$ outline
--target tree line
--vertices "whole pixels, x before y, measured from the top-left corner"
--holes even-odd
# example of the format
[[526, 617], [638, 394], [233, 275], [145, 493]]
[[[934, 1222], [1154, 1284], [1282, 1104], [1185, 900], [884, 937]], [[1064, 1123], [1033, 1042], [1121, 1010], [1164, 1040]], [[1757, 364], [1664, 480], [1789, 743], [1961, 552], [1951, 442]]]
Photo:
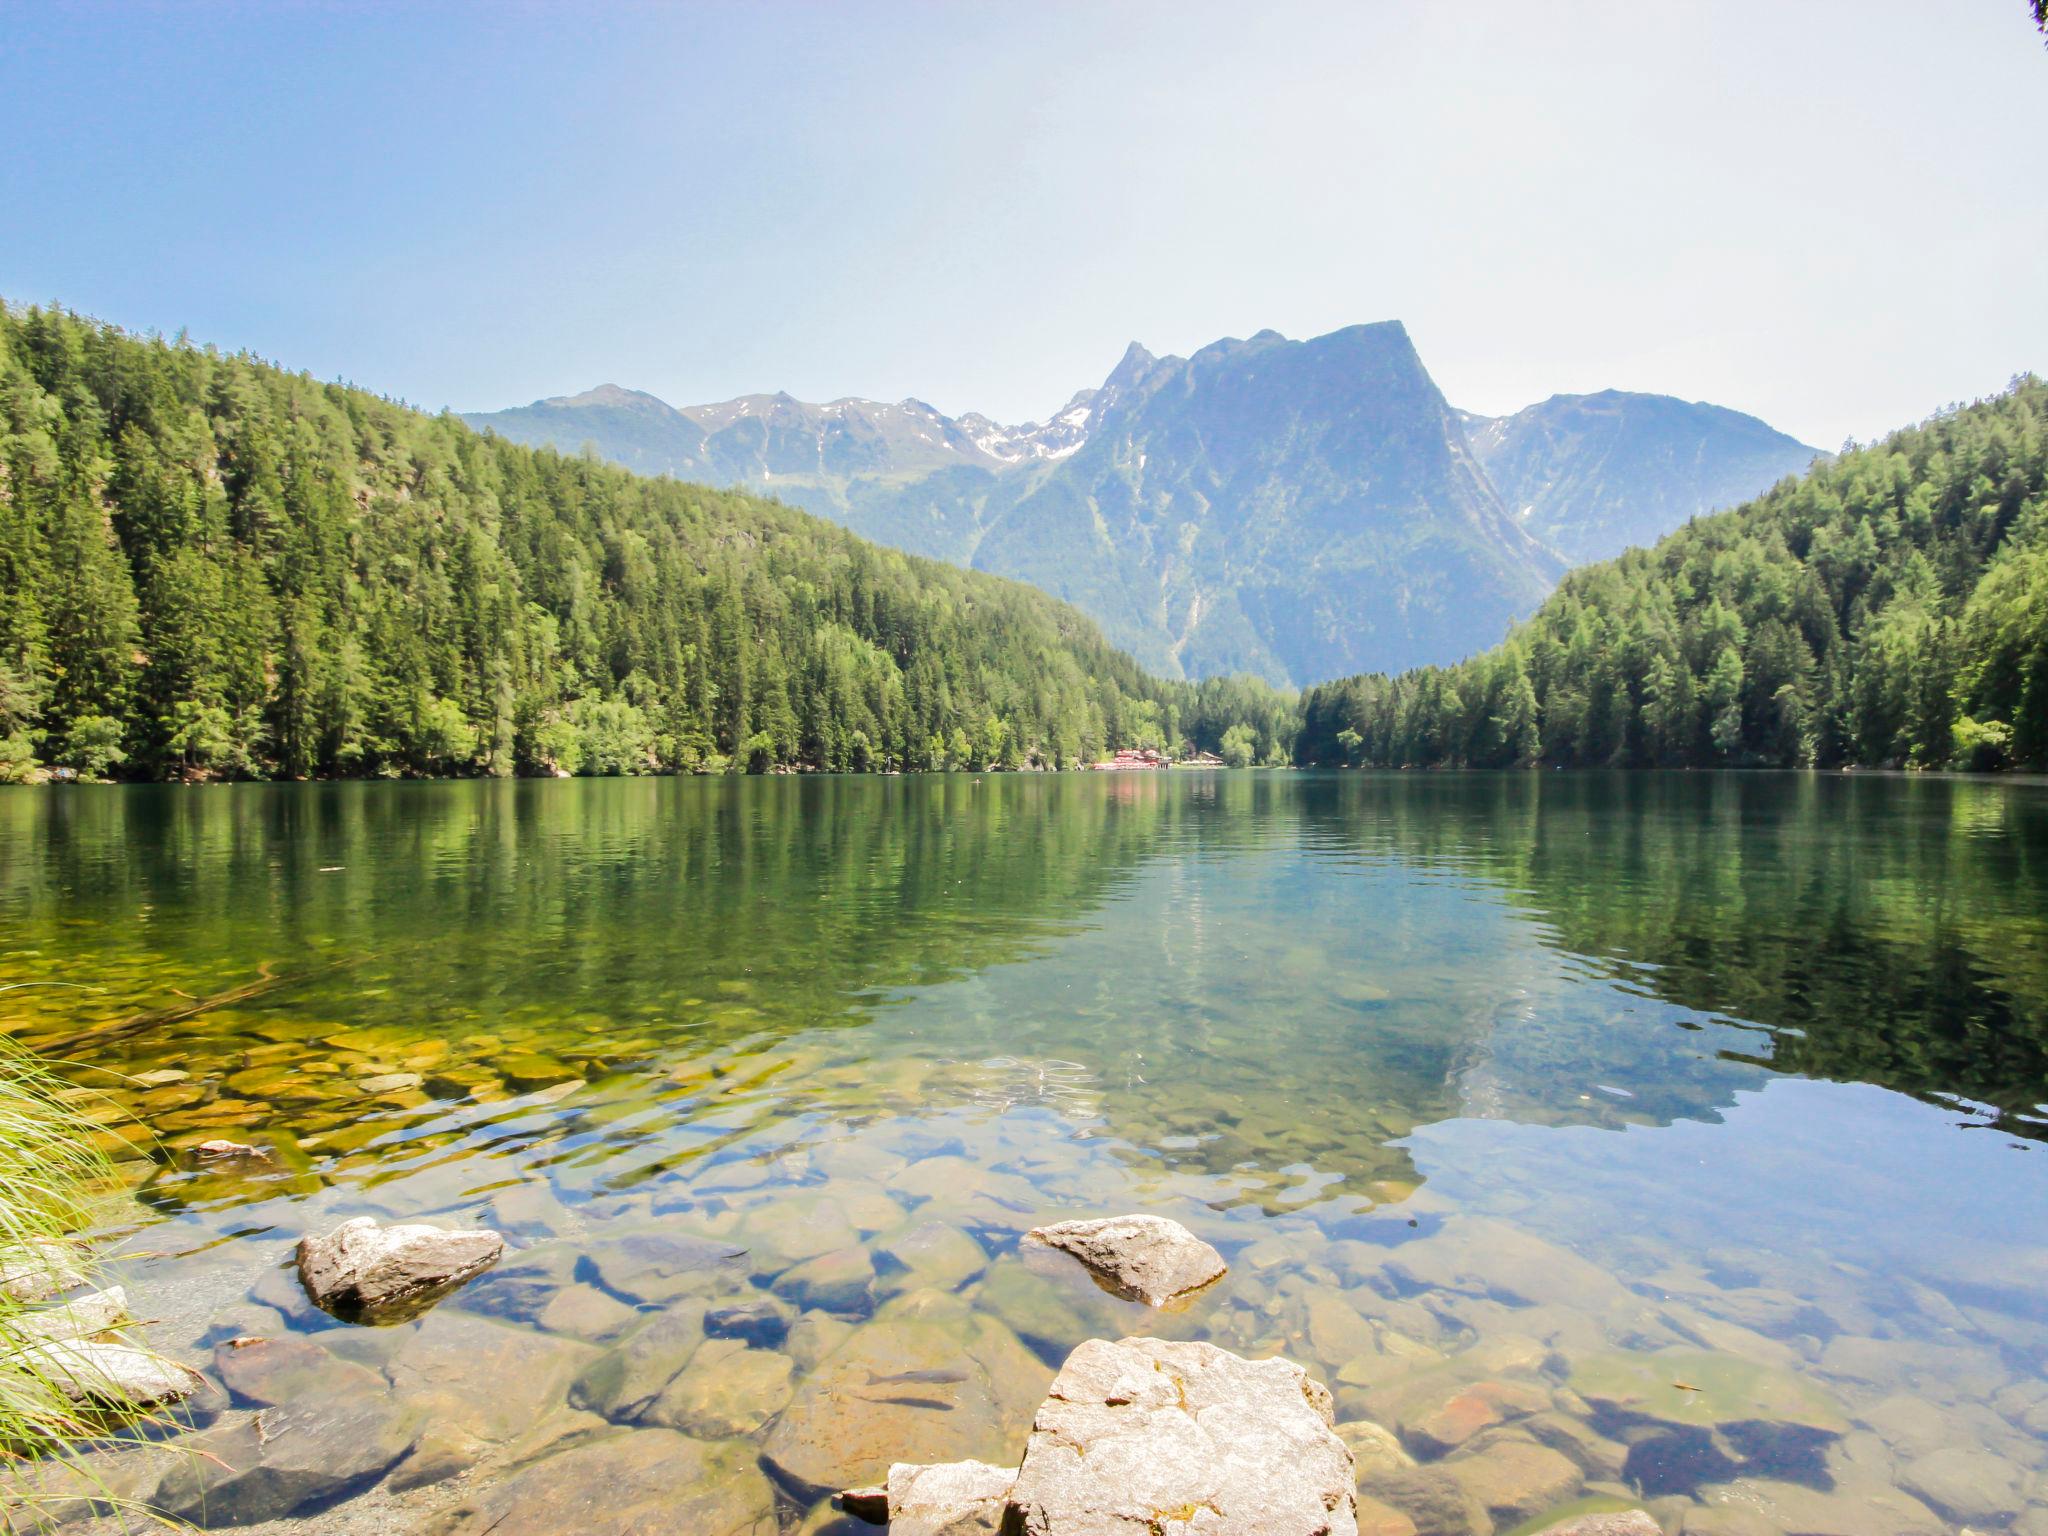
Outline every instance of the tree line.
[[366, 392], [184, 341], [135, 336], [56, 308], [0, 306], [0, 777], [208, 778], [769, 770], [902, 771], [1074, 766], [1125, 746], [1222, 748], [1226, 731], [1244, 726], [1262, 759], [1290, 753], [1295, 701], [1253, 681], [1174, 684], [1148, 676], [1075, 610], [1023, 585], [889, 551], [772, 500], [636, 475], [589, 459], [522, 447]]
[[1652, 547], [1571, 572], [1550, 599], [1500, 646], [1455, 665], [1345, 678], [1307, 691], [1296, 754], [1303, 763], [1391, 766], [1840, 766], [2048, 768], [2048, 384], [2029, 375], [2001, 394], [1841, 454], [1735, 510], [1698, 518]]

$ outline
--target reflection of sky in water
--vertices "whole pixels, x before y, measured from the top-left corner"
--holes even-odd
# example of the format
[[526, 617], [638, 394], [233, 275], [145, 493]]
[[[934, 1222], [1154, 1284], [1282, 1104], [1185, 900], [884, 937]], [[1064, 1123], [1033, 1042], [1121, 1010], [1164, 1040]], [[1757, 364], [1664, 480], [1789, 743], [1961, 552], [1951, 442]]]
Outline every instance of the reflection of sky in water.
[[2038, 1172], [2039, 1148], [1913, 1100], [1868, 1087], [1777, 1078], [1743, 1092], [1717, 1121], [1631, 1126], [1616, 1136], [1582, 1128], [1458, 1120], [1420, 1128], [1408, 1142], [1432, 1200], [1450, 1209], [1508, 1217], [1545, 1238], [1606, 1257], [1643, 1277], [1667, 1265], [1823, 1294], [1855, 1291], [1864, 1306], [1882, 1307], [1910, 1286], [1927, 1285], [1966, 1306], [1979, 1304], [2035, 1321], [2048, 1320], [2048, 1301], [2039, 1284], [2048, 1261], [2039, 1236], [2048, 1229], [2048, 1182]]

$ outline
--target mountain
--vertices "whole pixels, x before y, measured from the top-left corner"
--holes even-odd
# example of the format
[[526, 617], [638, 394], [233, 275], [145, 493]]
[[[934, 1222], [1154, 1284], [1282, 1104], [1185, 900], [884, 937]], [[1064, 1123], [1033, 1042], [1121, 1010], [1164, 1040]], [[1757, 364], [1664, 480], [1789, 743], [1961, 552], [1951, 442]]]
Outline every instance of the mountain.
[[1457, 421], [1398, 323], [1354, 327], [1301, 343], [1271, 333], [1211, 344], [1186, 359], [1129, 354], [1105, 392], [1085, 443], [1044, 472], [983, 529], [974, 564], [1027, 580], [1101, 617], [1106, 633], [1152, 667], [1187, 676], [1247, 670], [1277, 681], [1299, 681], [1359, 667], [1396, 667], [1463, 655], [1538, 603], [1563, 566], [1513, 522], [1470, 454]]
[[[1224, 745], [1227, 728], [1250, 726], [1262, 756], [1285, 756], [1292, 703], [1239, 682], [1192, 685], [1149, 677], [1078, 611], [1022, 584], [881, 548], [786, 505], [518, 445], [362, 392], [207, 348], [136, 337], [61, 311], [0, 305], [0, 781], [35, 778], [50, 768], [145, 778], [553, 773], [803, 766], [859, 770], [1066, 764], [1124, 745]], [[602, 412], [654, 454], [690, 441], [660, 401], [609, 391], [536, 409]], [[703, 434], [713, 450], [754, 437], [771, 457], [806, 431], [793, 403], [771, 402]], [[922, 426], [847, 412], [833, 451], [887, 438], [893, 451], [923, 450]]]
[[1821, 453], [1753, 417], [1711, 404], [1686, 402], [1672, 397], [1610, 390], [1591, 395], [1558, 395], [1506, 417], [1462, 416], [1468, 439], [1492, 482], [1528, 531], [1575, 563], [1613, 557], [1629, 546], [1650, 544], [1696, 515], [1736, 505], [1783, 477], [1800, 475]]
[[1996, 398], [1948, 411], [1872, 446], [1849, 450], [1735, 509], [1697, 518], [1651, 547], [1578, 569], [1505, 644], [1453, 667], [1341, 679], [1308, 692], [1298, 750], [1304, 762], [1497, 767], [1532, 762], [1570, 766], [1940, 766], [2048, 768], [2048, 383], [2029, 376]]
[[1005, 427], [975, 413], [952, 418], [919, 401], [806, 404], [779, 393], [679, 409], [615, 386], [464, 419], [509, 438], [573, 451], [586, 444], [629, 468], [767, 492], [888, 545], [1031, 582], [1091, 613], [1111, 640], [1166, 676], [1202, 678], [1244, 669], [1280, 684], [1457, 659], [1493, 643], [1540, 602], [1569, 563], [1613, 538], [1652, 538], [1700, 511], [1760, 490], [1813, 453], [1740, 414], [1651, 396], [1562, 397], [1505, 419], [1470, 416], [1447, 405], [1398, 321], [1293, 342], [1270, 330], [1163, 359], [1133, 343], [1100, 388], [1080, 391], [1044, 422]]

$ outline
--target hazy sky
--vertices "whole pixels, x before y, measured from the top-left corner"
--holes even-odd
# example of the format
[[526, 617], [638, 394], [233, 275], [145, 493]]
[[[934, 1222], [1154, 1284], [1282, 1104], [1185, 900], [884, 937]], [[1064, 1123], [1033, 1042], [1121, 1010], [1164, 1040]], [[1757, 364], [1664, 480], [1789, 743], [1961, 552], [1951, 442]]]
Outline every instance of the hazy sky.
[[1294, 336], [1400, 317], [1451, 400], [1486, 412], [1607, 386], [1671, 392], [1746, 409], [1827, 448], [2048, 368], [2048, 57], [2023, 0], [1440, 0], [1332, 5], [936, 3], [476, 7], [7, 5], [0, 19], [0, 293], [213, 341], [433, 406], [490, 409], [614, 380], [684, 403], [779, 387], [813, 400], [855, 393], [1031, 419], [1104, 376], [1132, 337], [1163, 353], [1270, 326]]

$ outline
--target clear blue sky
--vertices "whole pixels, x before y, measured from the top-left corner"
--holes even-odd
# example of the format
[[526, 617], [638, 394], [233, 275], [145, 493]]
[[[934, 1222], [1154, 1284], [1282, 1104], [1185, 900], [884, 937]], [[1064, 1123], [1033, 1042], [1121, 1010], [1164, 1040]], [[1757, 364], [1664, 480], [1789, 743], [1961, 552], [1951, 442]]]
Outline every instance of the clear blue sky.
[[805, 398], [918, 395], [945, 409], [1034, 418], [1106, 373], [1130, 338], [1172, 352], [1271, 326], [1295, 336], [1400, 317], [1455, 403], [1500, 412], [1554, 392], [1635, 387], [1730, 403], [1829, 448], [2048, 366], [2048, 56], [2021, 0], [1713, 0], [1289, 4], [708, 4], [695, 6], [27, 5], [0, 13], [0, 293], [217, 342], [436, 407], [489, 409], [613, 380], [683, 403], [781, 387]]

